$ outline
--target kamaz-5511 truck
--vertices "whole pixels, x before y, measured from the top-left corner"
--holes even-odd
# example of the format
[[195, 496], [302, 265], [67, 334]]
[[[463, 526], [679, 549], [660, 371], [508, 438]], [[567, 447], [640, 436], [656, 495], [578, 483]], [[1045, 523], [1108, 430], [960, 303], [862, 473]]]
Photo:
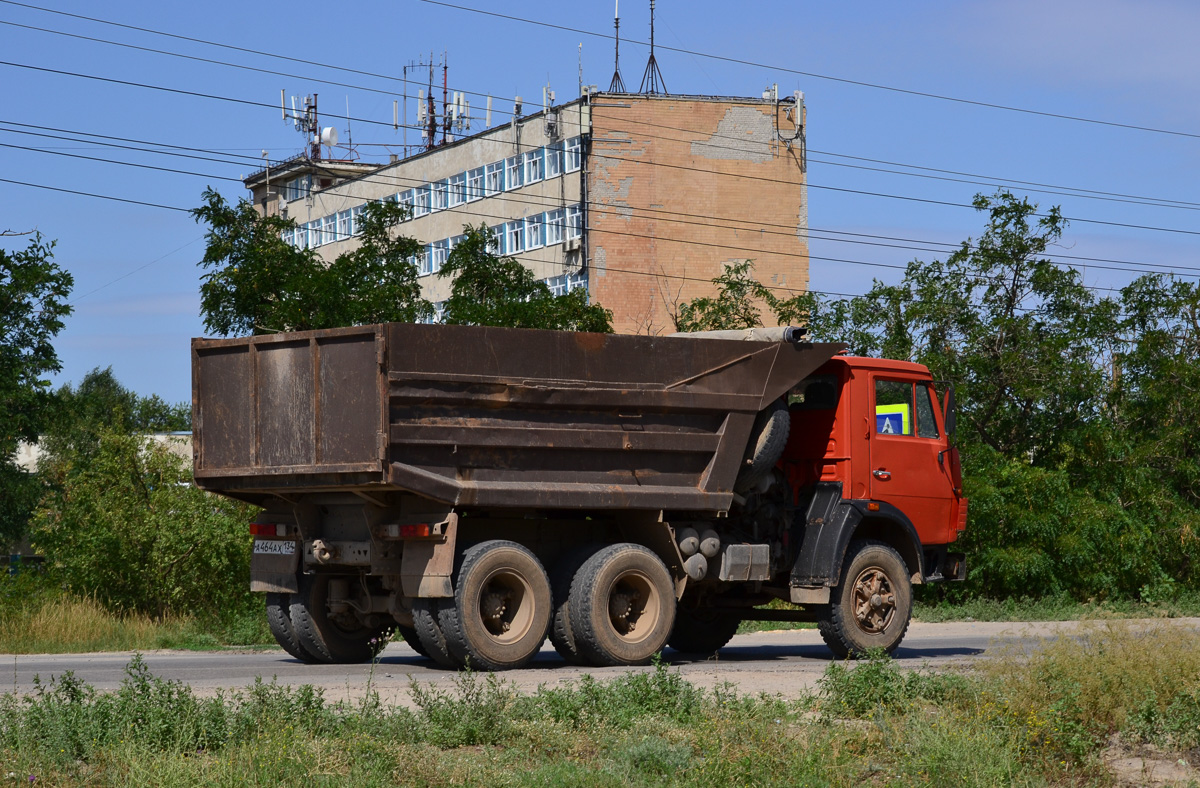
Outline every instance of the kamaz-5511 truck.
[[802, 329], [783, 328], [654, 337], [462, 326], [386, 324], [234, 339], [197, 339], [192, 342], [195, 479], [199, 487], [258, 505], [262, 511], [253, 524], [252, 590], [266, 593], [267, 620], [280, 645], [300, 661], [329, 663], [370, 660], [394, 630], [418, 652], [444, 666], [494, 670], [521, 667], [537, 654], [547, 638], [568, 663], [608, 666], [643, 664], [663, 648], [709, 656], [729, 642], [742, 620], [813, 620], [836, 656], [898, 647], [910, 622], [914, 584], [964, 578], [964, 557], [951, 549], [967, 520], [958, 456], [953, 443], [953, 391], [936, 387], [927, 369], [914, 363], [845, 356], [842, 345], [805, 343]]

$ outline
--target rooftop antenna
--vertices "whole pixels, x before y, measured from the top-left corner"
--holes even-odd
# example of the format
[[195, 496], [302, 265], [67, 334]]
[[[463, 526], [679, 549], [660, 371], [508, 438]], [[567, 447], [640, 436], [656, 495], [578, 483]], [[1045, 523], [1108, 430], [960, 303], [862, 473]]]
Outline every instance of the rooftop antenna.
[[583, 79], [582, 56], [582, 42], [580, 42], [578, 46], [578, 72], [579, 94], [583, 96]]
[[655, 57], [654, 48], [654, 26], [655, 0], [650, 0], [650, 51], [649, 58], [640, 88], [639, 93], [654, 95], [659, 93], [668, 94], [665, 83]]
[[614, 65], [614, 74], [609, 87], [609, 93], [625, 93], [627, 90], [620, 73], [619, 62], [619, 0], [615, 0], [614, 5], [615, 52]]

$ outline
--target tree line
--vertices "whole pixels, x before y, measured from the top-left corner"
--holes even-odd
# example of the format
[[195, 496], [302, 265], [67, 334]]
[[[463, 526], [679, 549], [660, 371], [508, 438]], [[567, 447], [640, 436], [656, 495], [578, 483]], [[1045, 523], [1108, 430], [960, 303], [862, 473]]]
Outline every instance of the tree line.
[[[1080, 273], [1048, 258], [1067, 226], [1056, 207], [1043, 214], [1030, 201], [1002, 192], [974, 200], [985, 220], [982, 233], [941, 260], [912, 260], [898, 284], [875, 283], [863, 296], [833, 300], [812, 292], [783, 299], [755, 279], [752, 260], [730, 263], [713, 282], [714, 294], [675, 306], [678, 330], [741, 328], [773, 321], [807, 326], [813, 340], [847, 342], [854, 353], [917, 361], [955, 387], [970, 520], [965, 539], [971, 570], [969, 582], [942, 592], [993, 597], [1058, 595], [1161, 601], [1197, 585], [1200, 477], [1194, 416], [1200, 403], [1200, 295], [1196, 283], [1155, 274], [1143, 275], [1118, 292], [1102, 295], [1086, 286]], [[53, 244], [35, 234], [22, 249], [0, 253], [0, 545], [28, 536], [46, 554], [61, 582], [118, 610], [210, 616], [248, 603], [248, 507], [200, 491], [190, 484], [190, 464], [141, 434], [189, 427], [190, 408], [127, 391], [109, 370], [94, 370], [78, 385], [52, 389], [46, 378], [60, 367], [52, 342], [70, 311], [71, 276], [53, 261]], [[414, 261], [421, 245], [398, 232], [404, 209], [393, 203], [369, 203], [362, 216], [361, 245], [330, 262], [281, 241], [290, 220], [261, 216], [246, 200], [232, 206], [210, 189], [193, 215], [208, 227], [201, 285], [201, 308], [206, 330], [223, 336], [432, 318], [434, 306], [422, 297]], [[579, 290], [556, 296], [519, 261], [498, 254], [489, 228], [468, 226], [439, 275], [452, 281], [441, 319], [448, 323], [611, 331], [611, 313]], [[18, 468], [12, 459], [18, 443], [40, 438], [45, 455], [35, 475]]]

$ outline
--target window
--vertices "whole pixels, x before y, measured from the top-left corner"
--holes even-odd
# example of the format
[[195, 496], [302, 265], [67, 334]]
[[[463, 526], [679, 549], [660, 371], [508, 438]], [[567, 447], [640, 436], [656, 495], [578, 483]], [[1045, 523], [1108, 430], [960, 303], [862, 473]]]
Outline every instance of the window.
[[788, 403], [791, 410], [822, 410], [826, 411], [836, 409], [839, 397], [839, 381], [837, 375], [815, 375], [807, 378], [794, 388], [788, 395]]
[[875, 408], [876, 434], [913, 436], [913, 384], [909, 382], [886, 380], [876, 380], [875, 390], [876, 398]]
[[414, 189], [414, 216], [423, 216], [430, 212], [430, 192], [428, 184]]
[[405, 211], [405, 219], [412, 218], [414, 206], [414, 191], [410, 189], [402, 192], [398, 195], [398, 203]]
[[514, 254], [525, 250], [524, 237], [524, 223], [521, 219], [507, 223], [506, 242], [506, 254]]
[[288, 201], [298, 200], [309, 195], [311, 188], [311, 175], [305, 175], [290, 180], [286, 182], [283, 190], [283, 198]]
[[281, 239], [285, 244], [294, 246], [294, 232], [291, 228], [281, 231]]
[[446, 263], [449, 251], [449, 242], [444, 240], [435, 243], [431, 245], [431, 254], [430, 273], [437, 273]]
[[430, 246], [426, 245], [418, 252], [414, 261], [419, 276], [425, 276], [432, 274], [431, 263], [431, 253]]
[[543, 177], [543, 153], [541, 148], [525, 152], [522, 157], [524, 168], [524, 183], [529, 184], [541, 181]]
[[448, 240], [448, 252], [452, 253], [455, 248], [465, 240], [466, 236], [464, 235], [459, 235], [452, 238]]
[[525, 233], [526, 249], [540, 248], [543, 244], [543, 214], [539, 214], [525, 218]]
[[582, 214], [580, 206], [571, 206], [566, 209], [566, 234], [569, 239], [579, 238], [582, 234]]
[[435, 211], [444, 210], [448, 205], [448, 194], [449, 190], [448, 181], [444, 180], [431, 183], [432, 193], [432, 199], [431, 210]]
[[574, 137], [564, 142], [564, 171], [571, 172], [581, 169], [581, 137]]
[[506, 254], [505, 239], [505, 225], [501, 224], [490, 229], [495, 246], [493, 250], [496, 254]]
[[544, 175], [547, 179], [559, 176], [562, 172], [562, 157], [563, 155], [561, 143], [555, 143], [545, 148], [545, 156]]
[[352, 219], [350, 210], [345, 210], [337, 213], [336, 218], [336, 236], [337, 240], [344, 240], [350, 238], [352, 234]]
[[303, 248], [314, 248], [320, 245], [320, 220], [308, 222], [304, 225], [305, 235], [305, 244]]
[[496, 162], [485, 166], [485, 196], [490, 196], [504, 191], [504, 166], [503, 162]]
[[449, 187], [449, 206], [454, 207], [462, 204], [467, 201], [466, 190], [466, 173], [464, 172], [455, 175], [448, 179]]
[[588, 281], [586, 274], [567, 274], [545, 280], [553, 296], [560, 296], [577, 289], [586, 289]]
[[505, 160], [505, 189], [510, 190], [518, 188], [522, 185], [522, 164], [520, 156], [514, 156]]
[[918, 384], [916, 388], [917, 436], [923, 438], [939, 438], [940, 436], [934, 412], [932, 393], [928, 384]]
[[479, 199], [484, 196], [484, 168], [477, 168], [466, 173], [466, 200], [471, 201]]
[[361, 234], [363, 230], [362, 225], [362, 217], [365, 210], [365, 204], [356, 206], [351, 209], [351, 235], [357, 235]]
[[546, 212], [544, 222], [545, 244], [548, 245], [561, 243], [563, 237], [564, 209]]
[[442, 323], [444, 319], [445, 309], [445, 301], [433, 302], [433, 313], [430, 317], [423, 318], [421, 322], [428, 324], [433, 324]]

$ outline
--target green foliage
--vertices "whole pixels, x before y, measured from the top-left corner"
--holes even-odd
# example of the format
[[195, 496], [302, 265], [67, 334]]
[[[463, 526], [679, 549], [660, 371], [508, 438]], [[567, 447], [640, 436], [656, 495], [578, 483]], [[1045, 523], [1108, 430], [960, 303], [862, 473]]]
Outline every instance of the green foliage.
[[249, 552], [250, 538], [246, 525], [253, 517], [252, 507], [201, 491], [192, 485], [190, 464], [163, 445], [140, 436], [101, 429], [96, 446], [83, 449], [67, 442], [53, 447], [38, 467], [48, 487], [34, 518], [32, 538], [73, 592], [95, 597], [112, 610], [141, 612], [157, 616], [172, 614], [214, 619], [248, 605]]
[[969, 682], [961, 675], [904, 671], [881, 649], [870, 651], [852, 667], [849, 663], [832, 663], [819, 681], [822, 709], [825, 714], [840, 717], [865, 718], [897, 712], [918, 701], [942, 704], [965, 699], [972, 690]]
[[453, 248], [438, 275], [444, 278], [453, 277], [451, 293], [444, 306], [444, 320], [447, 324], [500, 326], [599, 332], [611, 333], [612, 312], [596, 304], [588, 304], [586, 291], [581, 288], [556, 297], [544, 281], [536, 279], [532, 271], [513, 258], [496, 255], [496, 240], [485, 223], [477, 227], [464, 226], [464, 238]]
[[725, 265], [722, 274], [710, 281], [719, 289], [717, 295], [712, 297], [701, 297], [679, 305], [674, 321], [676, 330], [683, 332], [752, 328], [762, 325], [760, 304], [774, 309], [779, 302], [770, 290], [752, 277], [753, 263], [749, 259], [739, 263]]
[[128, 433], [191, 431], [191, 403], [170, 404], [157, 395], [143, 397], [123, 386], [116, 378], [111, 367], [101, 369], [97, 367], [86, 374], [77, 387], [65, 383], [54, 394], [54, 413], [46, 432], [54, 439], [77, 441], [87, 438], [93, 439], [98, 432], [105, 429]]
[[361, 216], [361, 245], [326, 266], [314, 250], [294, 247], [283, 240], [282, 233], [295, 227], [295, 221], [278, 216], [261, 216], [252, 204], [242, 199], [233, 207], [218, 193], [208, 188], [203, 194], [204, 204], [191, 212], [197, 220], [208, 224], [206, 253], [202, 261], [201, 308], [206, 330], [222, 335], [304, 330], [392, 321], [412, 322], [432, 315], [432, 306], [421, 298], [414, 258], [421, 248], [419, 242], [404, 236], [393, 236], [393, 230], [406, 216], [404, 208], [392, 202], [369, 203]]
[[62, 368], [51, 341], [64, 326], [63, 319], [73, 311], [66, 300], [73, 285], [73, 276], [53, 262], [53, 242], [46, 242], [40, 234], [35, 234], [24, 249], [13, 251], [0, 249], [0, 549], [20, 539], [25, 532], [35, 496], [34, 481], [13, 463], [12, 457], [20, 441], [33, 442], [44, 427], [51, 410], [48, 375]]

